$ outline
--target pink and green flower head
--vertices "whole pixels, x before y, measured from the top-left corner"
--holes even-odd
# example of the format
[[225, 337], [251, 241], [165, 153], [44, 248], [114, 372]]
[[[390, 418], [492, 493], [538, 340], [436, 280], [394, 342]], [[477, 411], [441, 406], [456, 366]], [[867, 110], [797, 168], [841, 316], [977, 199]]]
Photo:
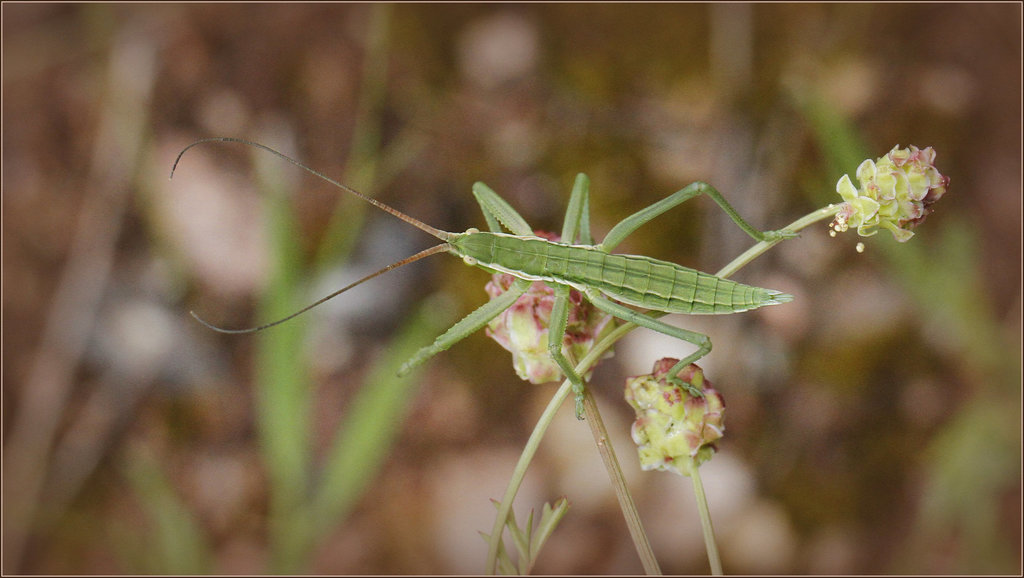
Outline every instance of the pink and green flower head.
[[912, 145], [902, 149], [897, 145], [886, 155], [875, 161], [868, 159], [861, 163], [856, 173], [860, 186], [856, 188], [848, 175], [844, 175], [837, 184], [837, 191], [844, 201], [832, 225], [834, 231], [844, 232], [853, 226], [861, 236], [872, 236], [881, 228], [890, 230], [897, 241], [904, 242], [913, 237], [912, 229], [921, 223], [932, 210], [931, 206], [946, 193], [950, 178], [941, 174], [934, 165], [935, 153], [931, 146], [921, 150]]
[[[724, 435], [724, 400], [705, 377], [701, 368], [695, 364], [691, 364], [682, 370], [674, 380], [669, 379], [668, 372], [679, 360], [666, 358], [656, 361], [652, 373], [627, 379], [624, 398], [635, 409], [636, 419], [632, 428], [632, 437], [638, 448], [641, 465], [644, 470], [674, 471], [682, 475], [689, 475], [688, 459], [698, 466], [711, 458], [716, 449], [714, 442]], [[679, 382], [684, 382], [703, 394], [699, 397], [692, 395]]]

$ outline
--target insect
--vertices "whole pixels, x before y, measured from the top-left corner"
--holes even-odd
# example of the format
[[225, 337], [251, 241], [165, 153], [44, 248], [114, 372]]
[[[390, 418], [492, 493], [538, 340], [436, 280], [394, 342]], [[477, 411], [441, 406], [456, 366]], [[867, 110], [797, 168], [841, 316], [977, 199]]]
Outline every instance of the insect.
[[612, 254], [612, 250], [636, 229], [675, 206], [703, 193], [715, 201], [741, 229], [757, 241], [771, 241], [796, 235], [786, 230], [760, 232], [747, 223], [714, 187], [698, 181], [622, 220], [609, 231], [601, 243], [594, 244], [589, 225], [589, 179], [580, 173], [575, 180], [559, 243], [541, 238], [509, 204], [483, 183], [475, 183], [472, 189], [490, 230], [486, 232], [471, 228], [461, 234], [439, 230], [359, 192], [263, 144], [231, 137], [217, 137], [198, 140], [181, 151], [172, 167], [171, 178], [185, 151], [206, 142], [234, 142], [264, 150], [289, 162], [441, 240], [442, 243], [387, 266], [277, 321], [246, 329], [224, 329], [208, 323], [193, 312], [192, 316], [209, 328], [224, 333], [249, 333], [264, 330], [293, 318], [346, 291], [395, 268], [438, 253], [447, 252], [462, 258], [466, 264], [494, 272], [507, 273], [517, 278], [508, 290], [476, 309], [414, 355], [399, 369], [400, 376], [480, 329], [514, 303], [537, 280], [553, 288], [556, 296], [550, 318], [548, 353], [573, 385], [577, 417], [582, 418], [584, 382], [562, 349], [568, 318], [570, 290], [576, 289], [597, 308], [617, 318], [696, 345], [697, 350], [681, 360], [669, 371], [672, 376], [710, 352], [712, 346], [709, 336], [665, 323], [631, 307], [666, 313], [705, 314], [731, 314], [791, 301], [793, 296], [778, 291], [750, 286], [661, 260], [639, 255]]

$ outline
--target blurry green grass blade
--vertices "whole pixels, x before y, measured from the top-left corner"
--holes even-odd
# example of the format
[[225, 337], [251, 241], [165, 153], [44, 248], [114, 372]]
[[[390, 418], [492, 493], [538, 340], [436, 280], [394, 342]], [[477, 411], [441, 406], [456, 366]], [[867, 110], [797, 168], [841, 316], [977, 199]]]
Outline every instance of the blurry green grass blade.
[[130, 484], [139, 497], [150, 523], [150, 530], [140, 537], [137, 528], [132, 539], [140, 551], [131, 553], [132, 557], [144, 566], [141, 570], [146, 573], [187, 575], [192, 574], [203, 574], [211, 572], [211, 548], [200, 525], [186, 505], [179, 497], [157, 460], [147, 450], [137, 449], [130, 452], [124, 466], [124, 472]]
[[963, 360], [970, 373], [986, 376], [979, 383], [1001, 394], [1019, 392], [1020, 356], [1008, 355], [1008, 351], [1019, 351], [1019, 344], [1006, 343], [1006, 335], [995, 315], [995, 309], [985, 289], [983, 275], [978, 265], [981, 261], [980, 242], [973, 228], [962, 218], [951, 216], [942, 220], [942, 229], [926, 233], [937, 238], [929, 247], [922, 243], [915, 244], [916, 238], [903, 245], [889, 239], [878, 246], [907, 291], [922, 307], [926, 307], [950, 342], [946, 350], [963, 352]]
[[[381, 106], [384, 101], [388, 67], [388, 48], [390, 37], [390, 6], [386, 4], [377, 4], [372, 6], [367, 34], [360, 89], [355, 116], [350, 153], [341, 182], [372, 196], [376, 192], [369, 189], [376, 181], [381, 139]], [[316, 269], [347, 261], [352, 250], [358, 240], [369, 207], [363, 202], [346, 195], [338, 200], [315, 259]]]
[[[301, 566], [310, 536], [296, 530], [304, 525], [295, 520], [303, 515], [310, 469], [310, 440], [311, 389], [304, 349], [307, 321], [300, 317], [258, 334], [256, 338], [256, 392], [257, 414], [264, 461], [270, 484], [270, 503], [269, 524], [272, 567], [273, 571], [296, 571]], [[259, 320], [279, 319], [295, 311], [301, 304], [299, 285], [302, 277], [300, 235], [287, 195], [288, 188], [279, 164], [256, 155], [255, 160], [267, 201], [273, 266], [268, 285], [259, 307]]]
[[892, 145], [872, 155], [868, 153], [868, 147], [853, 124], [841, 112], [831, 105], [820, 95], [809, 89], [794, 89], [792, 94], [797, 105], [815, 132], [826, 161], [824, 172], [831, 180], [832, 188], [820, 191], [812, 191], [812, 200], [816, 203], [835, 203], [841, 200], [836, 193], [834, 185], [843, 174], [849, 174], [853, 179], [857, 168], [863, 160], [870, 158], [874, 159], [888, 152]]
[[401, 378], [397, 376], [398, 368], [422, 346], [428, 343], [454, 319], [454, 309], [444, 296], [436, 295], [423, 301], [384, 354], [376, 362], [348, 409], [330, 450], [312, 507], [318, 533], [326, 531], [345, 517], [377, 474], [403, 425], [403, 420], [409, 406], [415, 397], [421, 371], [415, 370]]
[[1001, 518], [1005, 515], [1006, 504], [998, 498], [1018, 486], [1021, 464], [1019, 396], [1015, 404], [1009, 399], [976, 398], [964, 406], [936, 436], [928, 449], [927, 458], [930, 475], [920, 497], [921, 509], [911, 546], [922, 556], [927, 556], [934, 544], [948, 541], [954, 536], [967, 544], [955, 561], [960, 565], [952, 570], [956, 573], [998, 574], [1016, 566], [1019, 552], [1007, 547], [1011, 542], [1002, 537]]
[[[349, 166], [359, 165], [346, 171], [340, 181], [373, 198], [379, 190], [385, 188], [398, 172], [410, 162], [425, 147], [425, 138], [407, 130], [397, 137], [392, 144], [378, 154], [384, 160], [359, 160], [354, 157], [349, 160]], [[322, 270], [346, 262], [357, 244], [370, 208], [365, 202], [339, 192], [339, 199], [325, 232], [319, 244], [318, 251], [314, 261], [316, 270]]]
[[[360, 89], [353, 132], [352, 149], [352, 158], [358, 162], [350, 165], [350, 171], [363, 171], [365, 166], [375, 166], [381, 143], [381, 110], [386, 94], [388, 70], [388, 48], [390, 40], [390, 18], [392, 7], [388, 4], [376, 4], [371, 6], [370, 22], [367, 31], [367, 36]], [[365, 181], [359, 184], [372, 183], [374, 170], [370, 169]], [[364, 166], [364, 161], [370, 164]]]

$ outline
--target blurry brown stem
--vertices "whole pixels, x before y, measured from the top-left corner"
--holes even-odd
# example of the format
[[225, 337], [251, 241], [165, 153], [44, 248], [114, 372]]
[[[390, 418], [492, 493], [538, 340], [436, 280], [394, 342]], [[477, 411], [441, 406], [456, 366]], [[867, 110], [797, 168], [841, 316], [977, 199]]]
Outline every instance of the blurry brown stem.
[[3, 460], [4, 477], [3, 568], [4, 573], [18, 573], [22, 555], [34, 520], [47, 472], [47, 464], [57, 429], [62, 420], [73, 383], [74, 373], [85, 350], [113, 264], [115, 247], [131, 188], [130, 184], [143, 148], [143, 128], [154, 76], [156, 43], [144, 33], [116, 40], [112, 47], [106, 98], [107, 103], [96, 138], [89, 181], [95, 183], [84, 199], [65, 267], [49, 310], [42, 337], [27, 381], [21, 391], [21, 400], [6, 439]]

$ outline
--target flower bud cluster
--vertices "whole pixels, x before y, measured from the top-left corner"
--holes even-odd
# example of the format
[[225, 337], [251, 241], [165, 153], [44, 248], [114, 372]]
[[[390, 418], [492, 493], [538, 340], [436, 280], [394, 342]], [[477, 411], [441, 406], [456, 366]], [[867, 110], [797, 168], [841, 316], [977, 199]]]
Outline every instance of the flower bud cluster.
[[[644, 470], [667, 470], [686, 475], [690, 470], [685, 460], [692, 460], [696, 466], [710, 459], [715, 451], [714, 442], [724, 435], [724, 401], [720, 393], [713, 389], [698, 365], [691, 364], [682, 370], [675, 379], [669, 378], [668, 372], [679, 361], [668, 357], [655, 362], [653, 373], [626, 379], [625, 400], [635, 409], [636, 419], [632, 428], [632, 437], [638, 448], [641, 465]], [[704, 393], [701, 397], [692, 396], [680, 382], [684, 382]]]
[[875, 161], [868, 159], [861, 163], [856, 172], [860, 187], [855, 187], [847, 174], [837, 182], [837, 190], [844, 202], [832, 225], [834, 231], [843, 232], [854, 226], [861, 236], [872, 236], [881, 228], [889, 229], [897, 241], [904, 242], [910, 239], [914, 234], [911, 230], [922, 222], [931, 211], [931, 205], [944, 195], [948, 187], [949, 177], [943, 175], [934, 167], [935, 151], [930, 147], [921, 150], [912, 145], [902, 149], [897, 145], [886, 155]]

